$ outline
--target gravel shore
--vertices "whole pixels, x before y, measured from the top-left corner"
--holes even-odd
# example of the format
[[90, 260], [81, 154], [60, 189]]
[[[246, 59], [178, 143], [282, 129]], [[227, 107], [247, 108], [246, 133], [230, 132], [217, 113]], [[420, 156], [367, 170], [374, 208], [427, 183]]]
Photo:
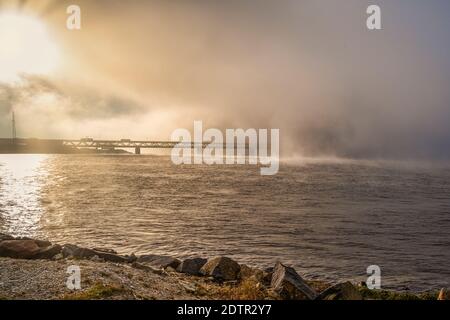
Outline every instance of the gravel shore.
[[[444, 300], [448, 298], [447, 290], [443, 289], [439, 292], [427, 292], [420, 294], [379, 290], [369, 290], [364, 283], [356, 285], [347, 281], [334, 284], [304, 279], [293, 268], [278, 262], [271, 268], [263, 270], [239, 263], [227, 257], [177, 259], [173, 257], [149, 254], [138, 256], [122, 256], [110, 249], [80, 247], [72, 244], [58, 245], [48, 241], [25, 238], [17, 238], [4, 234], [0, 234], [0, 300], [28, 299], [51, 300], [57, 299], [78, 300], [116, 299], [163, 300], [219, 299], [230, 300], [300, 299], [305, 300], [356, 300], [371, 299], [396, 300], [419, 299]], [[74, 283], [74, 269], [76, 269], [76, 279]]]
[[[66, 259], [57, 261], [39, 260], [25, 260], [5, 258], [0, 258], [0, 299], [170, 299], [196, 299], [215, 298], [220, 285], [206, 278], [185, 275], [177, 272], [163, 271], [156, 273], [152, 271], [137, 269], [127, 264]], [[66, 282], [70, 274], [67, 273], [68, 267], [74, 265], [79, 266], [81, 271], [81, 290], [71, 290], [67, 288]]]

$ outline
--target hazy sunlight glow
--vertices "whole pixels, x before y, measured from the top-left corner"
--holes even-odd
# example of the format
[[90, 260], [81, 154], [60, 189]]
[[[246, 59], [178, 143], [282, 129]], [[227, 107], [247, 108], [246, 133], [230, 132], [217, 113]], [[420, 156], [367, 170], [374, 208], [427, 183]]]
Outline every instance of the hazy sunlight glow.
[[23, 13], [13, 12], [2, 12], [0, 16], [0, 82], [9, 82], [18, 80], [21, 74], [47, 75], [54, 71], [58, 66], [60, 59], [60, 52], [56, 43], [52, 38], [45, 24], [37, 18]]

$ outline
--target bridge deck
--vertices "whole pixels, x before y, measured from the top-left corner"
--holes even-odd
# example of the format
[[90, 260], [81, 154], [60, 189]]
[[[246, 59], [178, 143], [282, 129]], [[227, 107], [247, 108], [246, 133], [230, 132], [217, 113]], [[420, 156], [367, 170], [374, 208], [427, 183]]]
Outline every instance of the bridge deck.
[[63, 145], [75, 147], [80, 148], [173, 148], [177, 147], [184, 148], [191, 147], [189, 148], [200, 147], [205, 147], [210, 143], [183, 143], [171, 141], [136, 141], [128, 140], [130, 141], [114, 140], [62, 140]]
[[[0, 146], [25, 146], [31, 148], [65, 148], [88, 149], [105, 149], [126, 148], [135, 149], [136, 153], [141, 151], [139, 149], [152, 148], [156, 149], [173, 148], [193, 148], [200, 147], [204, 148], [212, 143], [210, 142], [187, 142], [165, 141], [143, 141], [126, 139], [116, 140], [96, 140], [88, 138], [76, 140], [74, 139], [22, 139], [24, 138], [8, 139], [0, 138]], [[234, 148], [247, 148], [247, 145], [228, 145]], [[226, 144], [212, 144], [215, 147], [226, 147]]]

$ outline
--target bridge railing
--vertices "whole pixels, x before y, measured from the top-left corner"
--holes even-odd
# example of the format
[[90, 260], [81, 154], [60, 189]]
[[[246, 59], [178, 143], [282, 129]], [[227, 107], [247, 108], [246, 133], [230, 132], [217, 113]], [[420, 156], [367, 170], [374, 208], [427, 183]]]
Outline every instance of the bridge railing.
[[237, 144], [232, 145], [230, 144], [217, 144], [209, 142], [187, 142], [165, 141], [124, 141], [102, 140], [63, 140], [63, 145], [68, 146], [79, 148], [147, 148], [196, 148], [200, 147], [205, 148], [208, 146], [215, 147], [221, 147], [225, 148], [229, 146], [236, 148], [245, 148], [247, 145]]

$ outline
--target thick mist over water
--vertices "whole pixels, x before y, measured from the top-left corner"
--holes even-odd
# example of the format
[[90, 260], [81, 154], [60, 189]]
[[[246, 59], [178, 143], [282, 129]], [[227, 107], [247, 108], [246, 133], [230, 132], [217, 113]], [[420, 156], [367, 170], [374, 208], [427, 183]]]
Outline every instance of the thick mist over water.
[[[0, 84], [0, 136], [10, 136], [10, 111], [15, 108], [19, 134], [26, 137], [103, 138], [167, 139], [175, 128], [192, 128], [193, 120], [203, 120], [205, 127], [228, 128], [279, 128], [281, 132], [281, 151], [284, 156], [330, 156], [360, 158], [429, 159], [448, 159], [450, 154], [450, 95], [448, 88], [450, 77], [449, 2], [444, 0], [419, 1], [415, 0], [377, 1], [382, 10], [382, 31], [371, 32], [366, 29], [366, 8], [372, 1], [307, 0], [303, 1], [100, 1], [78, 1], [84, 15], [82, 32], [70, 32], [65, 29], [65, 1], [59, 1], [43, 14], [65, 54], [63, 68], [53, 76], [24, 75], [21, 82]], [[43, 9], [29, 1], [23, 6], [24, 10]]]

